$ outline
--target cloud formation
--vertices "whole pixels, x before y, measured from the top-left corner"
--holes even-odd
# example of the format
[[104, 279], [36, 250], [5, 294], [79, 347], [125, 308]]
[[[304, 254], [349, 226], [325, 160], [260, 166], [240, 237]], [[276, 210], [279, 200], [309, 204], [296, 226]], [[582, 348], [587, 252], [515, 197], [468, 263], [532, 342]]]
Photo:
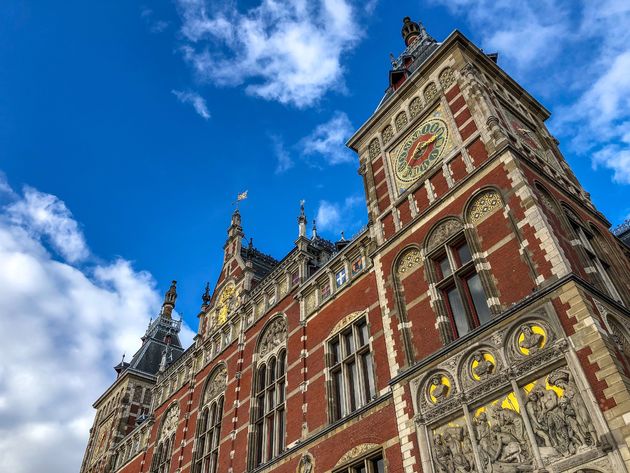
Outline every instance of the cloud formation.
[[[11, 202], [0, 210], [0, 301], [0, 332], [5, 333], [0, 360], [0, 455], [3, 471], [22, 473], [41, 471], [56, 473], [78, 471], [94, 414], [91, 404], [116, 377], [112, 367], [124, 352], [131, 354], [140, 347], [139, 337], [144, 333], [149, 318], [157, 313], [161, 300], [150, 273], [135, 270], [129, 261], [122, 259], [81, 267], [78, 263], [93, 259], [80, 228], [63, 202], [55, 196], [27, 187], [20, 193], [14, 192], [0, 174], [0, 185]], [[186, 327], [182, 337], [188, 344], [192, 338], [190, 330]]]
[[356, 12], [351, 0], [262, 0], [259, 5], [243, 12], [238, 9], [235, 2], [226, 2], [222, 5], [211, 4], [210, 0], [177, 0], [182, 23], [181, 32], [186, 40], [182, 50], [185, 59], [193, 68], [199, 78], [221, 86], [244, 86], [247, 93], [265, 99], [301, 107], [311, 106], [330, 90], [344, 89], [342, 58], [360, 39], [355, 29]]
[[516, 3], [509, 0], [431, 0], [435, 4], [443, 5], [457, 15], [463, 16], [481, 36], [482, 46], [487, 50], [499, 50], [508, 69], [514, 70], [520, 77], [540, 91], [548, 91], [550, 82], [561, 87], [562, 101], [568, 104], [556, 110], [552, 124], [558, 134], [569, 139], [571, 150], [577, 154], [591, 157], [594, 168], [605, 167], [613, 172], [613, 180], [621, 184], [630, 184], [630, 68], [630, 3], [624, 0], [603, 0], [598, 2], [559, 0], [536, 0]]
[[316, 219], [318, 229], [324, 232], [336, 233], [339, 235], [341, 231], [345, 232], [348, 239], [351, 235], [347, 232], [353, 232], [358, 230], [357, 221], [353, 216], [358, 207], [364, 203], [363, 197], [359, 196], [349, 196], [341, 203], [324, 200], [320, 201], [319, 204]]
[[206, 120], [208, 120], [211, 116], [206, 103], [205, 99], [197, 93], [192, 91], [184, 91], [172, 90], [172, 92], [180, 102], [184, 104], [188, 104], [192, 105], [197, 114]]
[[354, 129], [348, 117], [345, 113], [337, 111], [330, 120], [317, 126], [311, 134], [301, 140], [301, 147], [305, 156], [317, 156], [323, 158], [329, 165], [352, 162], [356, 160], [356, 155], [347, 148], [345, 144], [354, 131]]

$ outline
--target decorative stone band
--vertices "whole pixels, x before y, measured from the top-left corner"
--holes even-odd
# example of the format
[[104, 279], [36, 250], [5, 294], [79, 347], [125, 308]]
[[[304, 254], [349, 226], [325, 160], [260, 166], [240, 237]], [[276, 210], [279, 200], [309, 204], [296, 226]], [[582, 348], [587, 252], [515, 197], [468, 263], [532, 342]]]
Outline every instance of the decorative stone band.
[[468, 221], [476, 225], [482, 221], [495, 211], [503, 207], [503, 204], [500, 196], [498, 192], [494, 190], [488, 190], [480, 194], [474, 199], [469, 208], [467, 216], [468, 217]]

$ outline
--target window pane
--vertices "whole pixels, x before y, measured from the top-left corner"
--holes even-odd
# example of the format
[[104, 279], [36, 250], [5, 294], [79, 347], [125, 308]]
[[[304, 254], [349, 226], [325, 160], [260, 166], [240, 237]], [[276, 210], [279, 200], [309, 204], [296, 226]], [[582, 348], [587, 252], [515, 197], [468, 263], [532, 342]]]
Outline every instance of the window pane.
[[255, 433], [256, 438], [255, 459], [255, 464], [258, 465], [262, 462], [262, 458], [263, 436], [263, 426], [262, 421], [256, 425], [256, 435]]
[[345, 393], [343, 387], [343, 379], [341, 370], [334, 373], [334, 384], [336, 415], [336, 420], [346, 415], [345, 397]]
[[366, 469], [365, 464], [360, 464], [362, 465], [359, 465], [355, 468], [355, 472], [358, 473], [366, 473]]
[[372, 468], [372, 472], [375, 473], [384, 473], [384, 462], [382, 456], [371, 460]]
[[263, 390], [266, 385], [265, 380], [266, 369], [265, 365], [263, 365], [259, 368], [258, 373], [258, 387], [257, 391], [259, 391]]
[[363, 321], [357, 326], [357, 330], [359, 341], [360, 346], [363, 346], [368, 343], [369, 336], [368, 331], [367, 325], [365, 321]]
[[475, 274], [467, 280], [468, 286], [480, 324], [487, 323], [490, 319], [490, 313], [480, 279], [478, 274]]
[[468, 262], [472, 259], [469, 247], [468, 247], [467, 243], [463, 243], [462, 245], [457, 248], [457, 251], [459, 259], [461, 265], [463, 265]]
[[284, 375], [285, 371], [285, 358], [286, 354], [283, 350], [279, 355], [278, 360], [278, 376], [280, 377]]
[[469, 330], [469, 324], [462, 302], [459, 292], [456, 287], [447, 291], [448, 304], [449, 304], [456, 327], [457, 332], [460, 337], [466, 334]]
[[267, 417], [267, 430], [268, 434], [267, 436], [268, 446], [266, 458], [267, 460], [273, 457], [274, 455], [275, 442], [274, 441], [275, 432], [274, 425], [274, 420], [275, 420], [274, 416]]
[[272, 388], [267, 391], [267, 401], [268, 399], [267, 406], [267, 411], [268, 411], [272, 410], [275, 406], [275, 390], [273, 386]]
[[332, 365], [337, 364], [340, 360], [341, 359], [340, 346], [338, 339], [336, 339], [330, 343], [330, 348], [332, 360]]
[[276, 377], [276, 363], [275, 359], [272, 358], [269, 364], [269, 371], [268, 384], [272, 384], [275, 381]]
[[445, 255], [438, 263], [440, 271], [441, 277], [444, 278], [449, 276], [453, 273], [452, 272], [447, 256]]
[[285, 411], [283, 410], [279, 410], [278, 413], [279, 424], [278, 435], [278, 449], [281, 453], [284, 449], [284, 442], [285, 434], [284, 432], [286, 419], [285, 418]]
[[278, 383], [278, 393], [279, 391], [278, 398], [278, 403], [281, 404], [284, 402], [285, 398], [285, 387], [284, 382], [283, 380]]
[[349, 405], [350, 411], [354, 411], [360, 403], [359, 385], [358, 382], [356, 368], [356, 364], [353, 360], [353, 362], [347, 364], [348, 386], [349, 401]]
[[264, 392], [257, 397], [257, 407], [256, 418], [259, 419], [263, 416], [265, 411], [264, 408]]
[[344, 334], [343, 334], [345, 349], [345, 356], [349, 355], [355, 351], [354, 339], [352, 331], [349, 331]]
[[376, 391], [375, 384], [373, 369], [372, 356], [370, 352], [362, 354], [363, 375], [366, 385], [364, 386], [367, 400], [371, 400], [374, 396]]

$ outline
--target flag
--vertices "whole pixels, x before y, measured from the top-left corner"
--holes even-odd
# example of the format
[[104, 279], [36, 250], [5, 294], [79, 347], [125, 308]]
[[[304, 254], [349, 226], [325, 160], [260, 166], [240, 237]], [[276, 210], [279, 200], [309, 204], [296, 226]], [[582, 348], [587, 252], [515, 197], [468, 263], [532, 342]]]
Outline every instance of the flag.
[[248, 195], [248, 191], [244, 191], [244, 192], [238, 194], [237, 199], [237, 201], [245, 200], [246, 199]]

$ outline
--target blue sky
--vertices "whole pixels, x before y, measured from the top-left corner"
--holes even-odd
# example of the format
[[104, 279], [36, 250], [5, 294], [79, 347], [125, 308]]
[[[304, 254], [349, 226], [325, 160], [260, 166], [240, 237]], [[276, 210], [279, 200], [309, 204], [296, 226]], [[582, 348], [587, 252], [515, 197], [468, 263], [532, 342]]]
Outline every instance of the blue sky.
[[[0, 411], [19, 407], [17, 375], [8, 363], [32, 367], [33, 377], [43, 375], [34, 360], [50, 356], [51, 369], [76, 364], [71, 373], [77, 395], [48, 380], [58, 398], [83, 409], [67, 418], [52, 414], [53, 396], [32, 398], [38, 409], [28, 409], [20, 424], [31, 426], [13, 438], [44, 443], [46, 429], [64, 429], [65, 452], [48, 471], [76, 471], [92, 415], [89, 404], [112, 378], [111, 367], [123, 351], [133, 351], [150, 315], [154, 314], [171, 279], [179, 280], [178, 308], [194, 331], [203, 285], [217, 279], [226, 231], [236, 194], [248, 189], [249, 197], [241, 207], [245, 232], [258, 248], [280, 258], [294, 245], [300, 199], [305, 199], [309, 220], [317, 216], [320, 233], [335, 240], [343, 229], [350, 236], [366, 222], [362, 185], [355, 156], [342, 144], [371, 115], [387, 85], [388, 55], [402, 52], [401, 19], [407, 15], [422, 21], [438, 42], [456, 28], [489, 52], [499, 51], [499, 64], [553, 112], [550, 127], [576, 174], [597, 205], [615, 226], [630, 215], [630, 6], [619, 0], [592, 2], [537, 0], [519, 6], [507, 0], [356, 1], [352, 0], [217, 1], [195, 0], [37, 2], [6, 0], [0, 3], [0, 166], [0, 265], [16, 268], [0, 280], [0, 302], [14, 312], [0, 320], [5, 332], [28, 336], [36, 329], [43, 334], [30, 353], [0, 362], [7, 381], [0, 383]], [[7, 440], [0, 440], [0, 457], [10, 450], [15, 472], [34, 470], [46, 456], [26, 456]], [[73, 363], [80, 351], [89, 353], [81, 363]], [[17, 418], [0, 425], [15, 430]]]

